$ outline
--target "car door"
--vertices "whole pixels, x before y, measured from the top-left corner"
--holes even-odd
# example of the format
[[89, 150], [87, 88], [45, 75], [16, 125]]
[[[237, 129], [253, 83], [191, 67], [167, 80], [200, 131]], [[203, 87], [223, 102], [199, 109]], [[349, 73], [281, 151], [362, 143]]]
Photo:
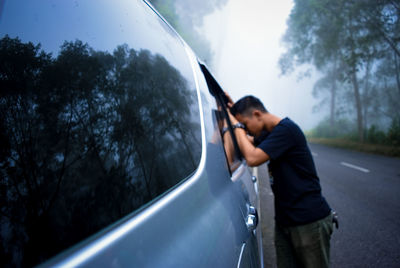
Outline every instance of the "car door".
[[242, 200], [245, 205], [242, 209], [242, 214], [245, 220], [249, 235], [242, 245], [241, 250], [238, 267], [258, 267], [263, 266], [262, 253], [262, 243], [261, 226], [257, 224], [259, 220], [260, 202], [258, 192], [258, 186], [257, 177], [252, 174], [253, 170], [247, 166], [240, 152], [237, 141], [234, 134], [232, 126], [227, 113], [227, 99], [224, 92], [214, 77], [204, 63], [200, 62], [200, 66], [206, 80], [209, 91], [214, 98], [218, 108], [214, 112], [217, 118], [219, 131], [220, 131], [228, 168], [230, 172], [232, 181], [240, 194]]

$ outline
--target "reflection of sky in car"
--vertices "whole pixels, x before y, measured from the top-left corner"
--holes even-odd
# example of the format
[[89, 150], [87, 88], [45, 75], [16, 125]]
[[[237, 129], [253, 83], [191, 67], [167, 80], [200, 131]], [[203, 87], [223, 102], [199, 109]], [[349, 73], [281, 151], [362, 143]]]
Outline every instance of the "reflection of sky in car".
[[[138, 4], [127, 0], [123, 2], [115, 2], [111, 11], [109, 5], [105, 5], [103, 1], [56, 1], [46, 0], [51, 4], [47, 5], [39, 4], [35, 1], [12, 0], [4, 3], [0, 24], [0, 39], [7, 34], [12, 38], [18, 37], [23, 42], [41, 43], [42, 49], [57, 56], [60, 46], [66, 41], [81, 40], [95, 50], [107, 51], [111, 54], [118, 45], [126, 44], [135, 50], [148, 49], [154, 54], [161, 54], [168, 60], [170, 64], [177, 68], [190, 84], [188, 88], [194, 88], [192, 71], [188, 68], [189, 62], [181, 47], [170, 45], [176, 42], [171, 35], [160, 34], [161, 30], [165, 30], [165, 26], [150, 18], [154, 15], [144, 2], [138, 1], [144, 7], [142, 12], [136, 12]], [[157, 36], [159, 42], [154, 42], [154, 36]], [[104, 18], [97, 15], [98, 14], [104, 14]], [[90, 16], [95, 13], [97, 16]]]

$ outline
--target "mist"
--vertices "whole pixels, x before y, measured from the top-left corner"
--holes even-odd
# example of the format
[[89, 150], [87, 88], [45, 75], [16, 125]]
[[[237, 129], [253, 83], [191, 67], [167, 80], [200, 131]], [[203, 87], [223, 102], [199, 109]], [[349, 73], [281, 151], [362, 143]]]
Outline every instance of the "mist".
[[312, 109], [320, 102], [312, 96], [313, 86], [319, 75], [314, 71], [310, 77], [305, 77], [301, 74], [311, 68], [306, 66], [295, 69], [298, 70], [290, 75], [282, 76], [278, 63], [279, 57], [285, 50], [281, 39], [287, 28], [286, 22], [294, 3], [290, 0], [273, 1], [257, 0], [249, 2], [234, 0], [230, 0], [223, 6], [217, 9], [212, 13], [204, 17], [203, 25], [196, 30], [209, 40], [213, 56], [210, 67], [223, 89], [227, 91], [235, 101], [246, 95], [253, 95], [259, 98], [270, 112], [281, 117], [288, 117], [295, 121], [304, 130], [308, 130], [316, 126], [327, 114], [328, 110], [323, 107], [316, 114]]
[[400, 49], [399, 45], [400, 9], [395, 2], [366, 0], [362, 2], [354, 0], [344, 0], [340, 6], [328, 1], [319, 4], [314, 1], [286, 0], [276, 2], [261, 0], [245, 1], [233, 0], [205, 0], [200, 3], [195, 1], [169, 0], [168, 5], [158, 0], [153, 0], [154, 3], [201, 59], [207, 64], [222, 87], [235, 101], [246, 95], [253, 95], [259, 98], [270, 112], [282, 118], [289, 117], [297, 123], [309, 137], [346, 139], [362, 143], [366, 142], [388, 146], [400, 144]]

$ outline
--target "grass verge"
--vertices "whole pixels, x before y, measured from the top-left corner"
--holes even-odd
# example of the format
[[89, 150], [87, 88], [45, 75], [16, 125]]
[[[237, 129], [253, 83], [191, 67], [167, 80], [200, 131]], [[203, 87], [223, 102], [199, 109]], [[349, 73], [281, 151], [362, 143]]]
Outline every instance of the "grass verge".
[[343, 148], [353, 150], [370, 153], [383, 155], [388, 156], [396, 157], [400, 157], [400, 147], [398, 146], [380, 145], [376, 144], [362, 143], [349, 140], [341, 138], [321, 138], [307, 137], [308, 142], [313, 143], [322, 144], [334, 147]]

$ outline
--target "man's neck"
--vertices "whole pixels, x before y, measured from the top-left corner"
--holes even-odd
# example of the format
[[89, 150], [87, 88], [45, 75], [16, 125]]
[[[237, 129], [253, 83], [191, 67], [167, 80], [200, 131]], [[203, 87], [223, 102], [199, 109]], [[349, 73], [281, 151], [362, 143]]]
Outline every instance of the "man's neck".
[[277, 125], [279, 124], [279, 123], [282, 119], [279, 117], [270, 113], [265, 113], [263, 117], [264, 124], [266, 129], [268, 132], [272, 132], [273, 128]]

